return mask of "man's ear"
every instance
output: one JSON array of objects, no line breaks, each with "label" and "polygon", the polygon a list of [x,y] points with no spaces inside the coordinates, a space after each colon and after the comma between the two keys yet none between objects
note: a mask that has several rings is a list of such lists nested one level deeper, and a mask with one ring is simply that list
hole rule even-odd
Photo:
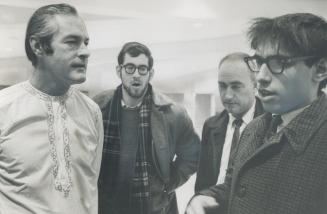
[{"label": "man's ear", "polygon": [[44,51],[42,46],[38,38],[34,36],[31,36],[29,40],[29,43],[31,48],[35,55],[39,56],[43,55]]},{"label": "man's ear", "polygon": [[121,75],[122,67],[119,65],[117,65],[116,68],[116,72],[117,76],[121,79]]},{"label": "man's ear", "polygon": [[313,72],[313,80],[317,82],[321,82],[322,81],[325,79],[327,79],[327,58],[323,58],[321,59],[316,63],[314,67],[315,67],[315,68]]},{"label": "man's ear", "polygon": [[149,72],[149,81],[153,78],[154,74],[154,69],[152,68]]}]

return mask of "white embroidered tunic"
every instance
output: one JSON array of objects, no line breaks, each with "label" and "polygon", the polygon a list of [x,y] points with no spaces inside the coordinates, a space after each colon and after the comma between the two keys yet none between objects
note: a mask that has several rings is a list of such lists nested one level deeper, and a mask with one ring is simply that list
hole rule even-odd
[{"label": "white embroidered tunic", "polygon": [[98,214],[97,185],[102,154],[103,138],[103,128],[100,109],[93,101],[73,87],[63,96],[50,96],[37,90],[28,82],[24,82],[0,91],[0,214],[94,214]]}]

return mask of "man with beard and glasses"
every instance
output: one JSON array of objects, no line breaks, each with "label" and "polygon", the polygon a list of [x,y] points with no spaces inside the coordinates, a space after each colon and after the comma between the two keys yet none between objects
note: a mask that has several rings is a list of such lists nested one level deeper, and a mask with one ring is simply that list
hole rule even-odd
[{"label": "man with beard and glasses", "polygon": [[74,7],[66,4],[56,4],[45,6],[37,9],[28,22],[25,41],[25,49],[28,58],[34,66],[34,70],[29,80],[15,85],[0,91],[0,214],[98,214],[98,194],[97,185],[102,154],[103,128],[100,108],[92,100],[70,85],[83,83],[86,79],[86,69],[90,53],[88,49],[89,37],[84,23]]},{"label": "man with beard and glasses", "polygon": [[321,17],[307,13],[286,14],[275,18],[256,18],[248,31],[251,46],[255,51],[254,56],[246,57],[245,61],[254,74],[257,83],[258,95],[267,113],[253,120],[244,130],[240,140],[238,152],[234,161],[233,171],[222,185],[214,186],[199,192],[191,201],[186,209],[186,214],[202,214],[213,208],[218,207],[230,214],[327,214],[327,102],[326,95],[320,90],[326,86],[327,78],[327,22]]},{"label": "man with beard and glasses", "polygon": [[192,122],[185,109],[175,104],[169,99],[152,88],[150,81],[154,75],[153,60],[150,50],[144,45],[137,42],[129,42],[124,45],[118,56],[118,64],[115,71],[123,83],[113,91],[105,91],[94,98],[102,110],[105,131],[103,155],[99,183],[99,208],[101,214],[178,214],[175,189],[185,183],[192,174],[196,171],[199,153],[199,139],[193,128]]}]

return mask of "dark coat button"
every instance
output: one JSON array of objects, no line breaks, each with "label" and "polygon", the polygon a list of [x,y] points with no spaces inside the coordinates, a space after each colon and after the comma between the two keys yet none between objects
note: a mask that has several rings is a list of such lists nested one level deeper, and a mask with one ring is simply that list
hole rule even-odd
[{"label": "dark coat button", "polygon": [[231,174],[233,172],[233,168],[229,167],[226,171],[226,174]]}]

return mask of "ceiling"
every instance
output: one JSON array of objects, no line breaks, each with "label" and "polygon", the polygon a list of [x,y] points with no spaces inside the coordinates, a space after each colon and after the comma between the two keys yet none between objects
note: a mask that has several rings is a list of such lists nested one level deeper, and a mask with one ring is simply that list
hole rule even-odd
[{"label": "ceiling", "polygon": [[161,42],[166,42],[187,41],[228,36],[232,34],[243,34],[251,18],[262,16],[272,17],[286,13],[297,12],[311,12],[322,16],[327,17],[327,0],[246,0],[248,1],[234,0],[137,0],[69,0],[64,1],[52,0],[0,0],[0,44],[2,48],[0,50],[0,57],[10,57],[20,55],[24,55],[23,50],[19,42],[23,40],[27,21],[35,9],[46,4],[64,2],[74,5],[87,23],[89,30],[93,35],[91,38],[91,48],[103,48],[117,46],[129,39],[141,39],[156,43]]},{"label": "ceiling", "polygon": [[[113,77],[117,54],[121,46],[128,41],[139,41],[148,45],[154,54],[156,75],[153,81],[161,88],[168,91],[193,90],[204,93],[216,90],[215,71],[219,60],[223,55],[232,51],[249,51],[245,35],[246,30],[251,19],[259,16],[272,17],[287,13],[300,12],[310,12],[327,18],[327,0],[249,0],[245,1],[239,0],[111,0],[72,0],[68,1],[46,0],[0,0],[0,84],[10,84],[26,79],[32,68],[30,64],[26,59],[24,49],[24,40],[26,24],[29,18],[35,9],[46,4],[64,2],[75,6],[85,21],[90,35],[90,48],[92,53],[89,63],[89,79],[85,86],[96,90],[106,87],[112,87],[118,83],[119,79]],[[188,84],[179,84],[185,80]]]}]

